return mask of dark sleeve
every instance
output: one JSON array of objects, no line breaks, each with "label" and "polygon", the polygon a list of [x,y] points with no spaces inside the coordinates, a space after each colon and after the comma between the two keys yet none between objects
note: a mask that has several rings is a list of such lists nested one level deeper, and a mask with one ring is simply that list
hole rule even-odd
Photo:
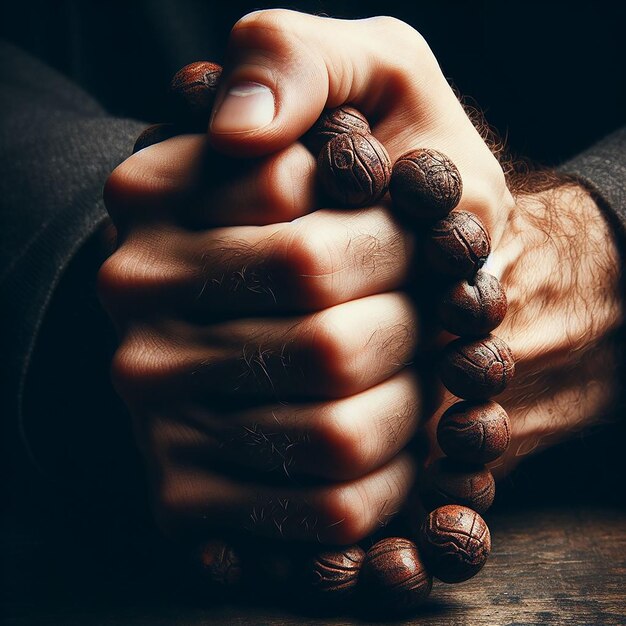
[{"label": "dark sleeve", "polygon": [[626,240],[626,126],[616,131],[564,164],[559,167],[560,171],[574,176],[590,190],[605,213],[615,230],[617,240],[623,255],[626,251],[624,244]]},{"label": "dark sleeve", "polygon": [[[573,176],[589,190],[612,228],[622,267],[626,267],[626,126],[614,132],[558,168],[564,173]],[[614,410],[615,416],[621,416],[626,406],[626,327],[623,322],[616,330],[613,339],[618,351],[618,365],[617,376],[620,383],[620,389]],[[620,275],[622,302],[626,302],[626,272],[622,271]],[[626,426],[625,420],[621,420],[622,431]]]},{"label": "dark sleeve", "polygon": [[106,213],[102,201],[102,187],[109,172],[131,152],[134,140],[145,125],[136,121],[112,118],[83,90],[63,76],[10,44],[0,41],[0,300],[2,313],[0,375],[3,392],[2,409],[3,448],[16,443],[13,435],[24,429],[21,420],[24,383],[43,319],[56,288],[70,261],[89,238],[104,222]]}]

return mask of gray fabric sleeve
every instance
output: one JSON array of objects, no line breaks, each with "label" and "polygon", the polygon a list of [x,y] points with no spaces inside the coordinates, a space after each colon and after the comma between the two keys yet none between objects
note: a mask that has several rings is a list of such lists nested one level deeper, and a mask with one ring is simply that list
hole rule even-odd
[{"label": "gray fabric sleeve", "polygon": [[558,170],[563,173],[573,175],[591,191],[606,214],[615,231],[618,243],[623,256],[626,251],[624,247],[626,240],[626,126],[614,132],[580,154],[560,166]]},{"label": "gray fabric sleeve", "polygon": [[[559,167],[559,171],[574,177],[589,190],[612,228],[622,267],[626,267],[626,126],[614,132],[583,152]],[[621,417],[626,404],[626,329],[623,324],[616,332],[613,339],[618,350],[618,369],[617,374],[621,386],[615,403],[614,414]],[[622,270],[620,280],[622,302],[626,302],[626,273]]]},{"label": "gray fabric sleeve", "polygon": [[110,171],[131,152],[134,140],[146,125],[136,121],[112,118],[87,94],[63,76],[10,44],[0,41],[0,299],[2,313],[0,374],[4,391],[2,427],[5,440],[14,441],[9,432],[20,423],[22,395],[25,377],[47,305],[67,265],[77,251],[107,216],[102,200],[102,187]]}]

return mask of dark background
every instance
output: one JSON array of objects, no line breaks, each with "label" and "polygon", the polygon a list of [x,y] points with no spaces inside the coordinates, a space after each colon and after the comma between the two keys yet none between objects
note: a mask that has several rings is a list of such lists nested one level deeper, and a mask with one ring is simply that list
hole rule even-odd
[{"label": "dark background", "polygon": [[133,2],[31,0],[27,2],[3,2],[0,17],[0,35],[23,46],[80,82],[115,114],[153,121],[168,119],[164,96],[170,76],[184,64],[199,59],[221,60],[230,27],[240,16],[253,9],[279,6],[339,17],[362,17],[388,13],[410,23],[425,36],[439,60],[445,74],[486,112],[488,121],[506,135],[514,152],[551,164],[562,161],[624,123],[626,112],[626,58],[624,25],[626,21],[624,3],[605,0],[577,2],[416,1],[307,2],[279,4],[232,1],[227,2],[144,0]]},{"label": "dark background", "polygon": [[[86,622],[92,607],[179,596],[181,580],[157,545],[158,538],[146,512],[145,491],[124,412],[114,397],[95,407],[89,398],[102,397],[103,389],[96,383],[76,394],[55,423],[41,429],[51,457],[61,475],[72,476],[72,481],[52,483],[40,476],[27,474],[27,463],[3,479],[16,499],[3,498],[0,531],[0,610],[21,623],[37,623],[51,613]],[[626,122],[625,12],[620,2],[400,2],[388,0],[381,2],[304,2],[280,6],[340,17],[358,17],[389,13],[410,23],[424,35],[451,81],[485,111],[487,120],[506,136],[513,152],[550,164],[560,163]],[[33,1],[0,2],[0,35],[71,77],[104,104],[111,114],[155,122],[169,119],[166,91],[171,75],[184,64],[201,58],[221,61],[230,26],[247,11],[275,5],[231,1],[220,4],[195,0],[118,2]],[[623,471],[624,419],[618,414],[618,423],[574,435],[569,443],[533,457],[500,486],[495,510],[529,515],[537,507],[581,507],[593,504],[624,506]],[[48,376],[51,395],[55,386],[55,360],[59,356],[95,381],[107,380],[107,353],[67,353],[61,337],[50,337],[32,367]],[[107,321],[95,308],[92,319],[75,320],[84,333]],[[64,283],[67,290],[87,278],[75,267]],[[67,315],[53,304],[46,323],[53,325],[55,315]]]}]

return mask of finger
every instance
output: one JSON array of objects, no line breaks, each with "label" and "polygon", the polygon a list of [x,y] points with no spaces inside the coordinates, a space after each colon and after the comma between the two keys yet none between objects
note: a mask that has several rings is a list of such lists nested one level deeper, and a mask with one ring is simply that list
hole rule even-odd
[{"label": "finger", "polygon": [[[286,10],[255,11],[239,20],[231,31],[228,52],[228,61],[217,98],[210,130],[213,142],[222,149],[242,155],[269,153],[292,143],[309,129],[325,107],[334,107],[349,101],[369,115],[388,110],[397,98],[417,104],[416,92],[434,78],[436,63],[420,35],[403,22],[389,18],[349,21],[313,16]],[[381,47],[381,35],[386,45]]]},{"label": "finger", "polygon": [[117,225],[157,221],[199,228],[220,225],[264,225],[290,221],[308,213],[316,207],[315,188],[315,162],[313,157],[301,144],[296,143],[279,152],[262,159],[233,160],[217,154],[208,147],[206,135],[181,135],[147,147],[133,155],[116,168],[107,181],[104,192],[106,206]]},{"label": "finger", "polygon": [[389,522],[403,506],[413,484],[415,468],[409,454],[400,454],[384,466],[361,479],[328,485],[298,488],[278,488],[238,481],[198,468],[183,470],[167,467],[162,472],[161,484],[156,487],[156,502],[157,518],[161,527],[170,534],[183,534],[188,537],[195,532],[201,536],[221,530],[239,530],[263,536],[288,540],[316,541],[335,544],[350,544],[358,541]]},{"label": "finger", "polygon": [[134,316],[146,314],[153,317],[156,311],[203,321],[214,315],[252,316],[277,312],[286,313],[320,310],[347,301],[398,288],[404,283],[411,264],[413,237],[399,227],[387,210],[379,207],[361,211],[344,211],[320,210],[289,223],[259,227],[218,228],[207,232],[187,233],[176,229],[164,236],[163,227],[138,229],[105,263],[99,272],[99,291],[108,308],[131,309]]},{"label": "finger", "polygon": [[191,206],[195,218],[194,225],[201,227],[250,225],[259,226],[291,221],[307,214],[318,208],[315,159],[303,145],[297,142],[279,152],[262,159],[254,159],[243,168],[240,160],[231,160],[216,156],[211,166],[220,176],[203,196],[197,206]]},{"label": "finger", "polygon": [[398,291],[356,300],[302,318],[243,320],[218,324],[205,328],[163,324],[160,335],[138,324],[128,329],[113,360],[112,376],[118,390],[128,402],[160,403],[165,398],[179,398],[181,394],[190,399],[214,402],[219,398],[272,398],[281,400],[292,398],[340,398],[360,392],[386,379],[404,367],[411,358],[417,339],[417,319],[414,307],[408,297]]},{"label": "finger", "polygon": [[421,398],[419,381],[414,373],[406,369],[373,388],[347,398],[323,403],[260,406],[254,409],[225,413],[209,409],[202,405],[191,407],[175,417],[184,421],[185,427],[172,427],[170,422],[160,427],[164,431],[152,438],[166,442],[168,458],[179,465],[209,465],[216,463],[221,467],[250,468],[290,479],[294,476],[308,476],[339,480],[347,480],[361,477],[386,463],[405,447],[415,432],[420,416]]},{"label": "finger", "polygon": [[469,119],[441,71],[433,54],[421,35],[405,23],[388,17],[346,21],[281,10],[253,12],[237,22],[230,35],[229,59],[217,99],[210,129],[211,142],[221,151],[240,156],[267,154],[293,143],[311,127],[324,108],[349,103],[363,111],[373,123],[373,134],[385,145],[393,162],[406,151],[417,148],[433,148],[446,154],[459,169],[465,186],[459,208],[476,213],[489,229],[495,245],[499,240],[514,200],[506,188],[503,171]]}]

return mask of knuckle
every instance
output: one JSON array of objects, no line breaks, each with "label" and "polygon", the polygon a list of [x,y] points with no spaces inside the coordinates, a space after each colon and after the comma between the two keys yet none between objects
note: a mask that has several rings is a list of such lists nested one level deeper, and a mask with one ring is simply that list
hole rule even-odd
[{"label": "knuckle", "polygon": [[359,477],[366,469],[367,456],[365,450],[363,433],[350,410],[342,404],[336,404],[325,412],[317,430],[317,438],[319,442],[321,455],[325,460],[325,464],[332,469],[332,477],[339,480],[347,480]]},{"label": "knuckle", "polygon": [[284,151],[275,157],[270,159],[259,176],[260,186],[261,204],[267,208],[276,222],[288,222],[308,211],[308,198],[311,182],[315,180],[315,168],[313,158],[303,147],[301,151],[291,149]]},{"label": "knuckle", "polygon": [[331,489],[325,496],[320,505],[320,518],[326,522],[326,530],[324,534],[324,540],[332,543],[343,544],[350,544],[358,542],[366,536],[371,525],[370,515],[363,493],[357,487],[344,485]]},{"label": "knuckle", "polygon": [[266,9],[251,12],[241,18],[236,22],[231,31],[231,40],[234,44],[246,48],[259,49],[283,50],[291,44],[295,44],[296,40],[291,34],[297,19],[295,12],[283,9]]},{"label": "knuckle", "polygon": [[278,247],[276,259],[279,272],[283,276],[294,296],[303,306],[319,309],[325,308],[334,304],[333,292],[329,278],[333,272],[333,255],[324,236],[314,229],[306,230],[287,223],[282,242]]},{"label": "knuckle", "polygon": [[262,205],[271,211],[279,221],[288,221],[294,212],[295,198],[293,187],[293,181],[288,177],[289,172],[285,170],[285,166],[289,166],[289,161],[281,157],[277,157],[269,160],[264,169],[260,172],[259,181],[260,200]]},{"label": "knuckle", "polygon": [[234,26],[232,31],[236,31],[245,28],[255,27],[260,28],[270,28],[283,29],[293,21],[293,12],[283,9],[263,9],[250,12],[239,19]]},{"label": "knuckle", "polygon": [[176,364],[166,357],[166,351],[160,341],[151,333],[145,329],[136,328],[128,332],[116,351],[111,362],[111,380],[118,394],[126,399],[140,397],[147,390],[152,389],[170,376]]},{"label": "knuckle", "polygon": [[[198,269],[182,260],[175,254],[164,252],[164,241],[160,239],[160,247],[155,245],[156,236],[142,235],[132,241],[128,241],[104,261],[97,274],[97,291],[101,302],[110,311],[132,305],[134,313],[149,308],[166,306],[171,296],[183,294],[198,280]],[[180,304],[179,298],[176,302]]]},{"label": "knuckle", "polygon": [[96,290],[101,303],[109,312],[116,299],[117,287],[118,283],[117,278],[118,274],[113,257],[116,255],[112,255],[104,261],[98,271],[96,281]]},{"label": "knuckle", "polygon": [[162,480],[156,491],[154,506],[155,512],[155,520],[158,527],[163,533],[170,536],[178,534],[181,528],[185,514],[186,506],[186,502],[183,494],[177,479],[171,476],[171,471]]},{"label": "knuckle", "polygon": [[136,197],[145,191],[147,183],[148,177],[141,175],[142,165],[144,158],[142,154],[138,153],[130,157],[116,167],[106,180],[103,191],[103,197],[105,205],[111,217],[115,221],[123,217],[124,213],[123,209],[127,209],[133,202]]},{"label": "knuckle", "polygon": [[102,302],[109,307],[118,305],[132,295],[138,295],[143,289],[146,279],[146,272],[140,257],[133,250],[126,247],[121,247],[106,260],[100,268],[97,277],[97,291]]},{"label": "knuckle", "polygon": [[[434,77],[441,74],[438,62],[428,43],[421,33],[405,22],[389,16],[372,18],[373,36],[368,39],[368,45],[374,58],[384,57],[389,68],[387,78],[389,82],[399,93],[412,94],[425,88],[433,82]],[[381,53],[379,43],[382,38],[386,43]]]},{"label": "knuckle", "polygon": [[343,397],[354,393],[358,384],[358,379],[355,367],[356,361],[355,351],[346,337],[347,333],[343,330],[341,322],[332,308],[317,314],[314,318],[310,330],[307,334],[310,338],[310,351],[318,373],[329,393],[337,397]]},{"label": "knuckle", "polygon": [[[103,190],[104,203],[113,221],[117,224],[126,221],[136,213],[152,213],[159,208],[167,208],[168,200],[178,197],[180,186],[189,181],[180,177],[176,161],[162,144],[158,144],[154,149],[139,151],[128,158],[115,168],[106,180]],[[185,138],[178,140],[178,144],[190,141]]]},{"label": "knuckle", "polygon": [[422,34],[406,22],[395,17],[385,15],[372,18],[368,20],[374,28],[393,44],[394,48],[404,52],[402,57],[411,52],[429,50],[429,46]]}]

